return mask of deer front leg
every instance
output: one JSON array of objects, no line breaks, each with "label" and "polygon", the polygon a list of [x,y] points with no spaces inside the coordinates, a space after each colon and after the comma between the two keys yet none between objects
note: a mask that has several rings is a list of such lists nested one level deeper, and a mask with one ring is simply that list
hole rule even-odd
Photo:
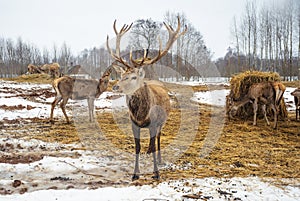
[{"label": "deer front leg", "polygon": [[94,121],[94,98],[88,98],[87,100],[88,104],[89,116],[89,120],[90,122]]},{"label": "deer front leg", "polygon": [[149,148],[152,153],[153,159],[153,164],[154,168],[153,170],[154,176],[151,177],[154,179],[159,179],[159,173],[157,165],[156,153],[156,149],[155,142],[158,130],[158,128],[151,128],[150,126],[150,141]]},{"label": "deer front leg", "polygon": [[258,100],[256,98],[253,103],[253,110],[254,114],[253,125],[257,125],[256,121],[257,117],[258,104]]},{"label": "deer front leg", "polygon": [[132,128],[134,136],[135,144],[135,154],[136,152],[135,163],[134,172],[132,178],[133,181],[139,179],[140,170],[139,169],[139,156],[141,147],[140,144],[140,128],[137,126],[132,122]]}]

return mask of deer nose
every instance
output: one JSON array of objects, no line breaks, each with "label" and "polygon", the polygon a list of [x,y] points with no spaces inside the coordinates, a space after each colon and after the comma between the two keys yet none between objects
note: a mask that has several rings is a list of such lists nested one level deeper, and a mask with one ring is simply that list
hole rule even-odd
[{"label": "deer nose", "polygon": [[119,86],[118,85],[114,85],[112,89],[114,90],[112,91],[118,91],[119,90]]}]

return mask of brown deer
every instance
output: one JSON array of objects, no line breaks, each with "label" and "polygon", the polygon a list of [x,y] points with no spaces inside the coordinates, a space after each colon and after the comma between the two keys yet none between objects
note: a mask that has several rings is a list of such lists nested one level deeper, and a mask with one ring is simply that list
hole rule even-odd
[{"label": "brown deer", "polygon": [[258,103],[261,103],[264,116],[265,120],[269,126],[270,124],[267,117],[266,110],[266,105],[270,106],[273,111],[274,115],[274,127],[275,129],[277,127],[277,123],[279,108],[280,103],[283,96],[283,94],[286,88],[285,87],[282,83],[278,82],[262,82],[260,83],[256,83],[250,86],[249,90],[247,94],[242,100],[238,101],[232,101],[232,104],[229,110],[229,115],[232,119],[232,116],[236,115],[237,110],[242,106],[249,102],[251,102],[253,106],[254,117],[253,118],[253,125],[257,125],[256,121],[257,117]]},{"label": "brown deer", "polygon": [[45,64],[41,66],[36,66],[32,64],[29,64],[28,67],[28,73],[31,74],[36,74],[34,73],[41,74],[47,74],[51,75],[52,78],[59,77],[60,73],[60,65],[57,63],[53,63],[51,64]]},{"label": "brown deer", "polygon": [[[145,72],[143,67],[147,65],[153,64],[159,60],[165,55],[176,40],[187,31],[187,26],[183,32],[180,32],[181,24],[178,17],[178,26],[175,31],[170,25],[164,24],[169,34],[169,38],[164,49],[162,50],[161,40],[159,40],[159,47],[158,54],[153,58],[147,58],[147,52],[145,49],[143,58],[135,60],[132,57],[132,52],[130,52],[130,63],[125,61],[120,55],[120,45],[121,37],[131,28],[132,24],[130,26],[124,25],[118,33],[115,20],[113,27],[116,35],[116,52],[114,53],[109,46],[109,37],[107,37],[107,48],[113,58],[124,67],[114,66],[117,71],[121,72],[121,80],[113,86],[113,90],[117,92],[121,92],[126,94],[126,99],[132,124],[132,128],[135,142],[135,151],[136,155],[134,172],[131,180],[139,179],[140,170],[139,169],[139,156],[141,147],[140,144],[140,128],[148,128],[150,133],[150,138],[149,147],[147,152],[148,154],[152,153],[154,168],[154,176],[151,178],[159,179],[159,171],[157,166],[157,162],[161,163],[160,142],[161,129],[168,117],[170,109],[170,101],[167,90],[159,81],[144,81]],[[157,147],[158,151],[156,156],[156,137],[157,139]]]},{"label": "brown deer", "polygon": [[292,93],[291,91],[291,94],[293,97],[294,95],[294,99],[296,110],[296,120],[298,120],[298,116],[300,116],[300,88],[295,89]]},{"label": "brown deer", "polygon": [[65,110],[65,107],[68,101],[68,99],[79,100],[87,99],[89,112],[89,122],[94,121],[94,100],[97,98],[107,89],[110,75],[112,68],[107,69],[99,80],[99,81],[91,79],[76,79],[68,76],[64,76],[56,79],[53,81],[52,85],[56,93],[55,99],[52,103],[51,108],[50,120],[53,124],[53,112],[56,105],[61,101],[60,106],[66,119],[67,123],[70,123],[69,119]]}]

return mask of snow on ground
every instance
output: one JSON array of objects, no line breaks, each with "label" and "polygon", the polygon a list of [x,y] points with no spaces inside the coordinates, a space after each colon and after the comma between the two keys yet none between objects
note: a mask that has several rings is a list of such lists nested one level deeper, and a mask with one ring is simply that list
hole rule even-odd
[{"label": "snow on ground", "polygon": [[[67,201],[80,201],[84,200],[95,201],[104,201],[135,200],[139,201],[146,200],[195,200],[195,198],[202,200],[273,200],[296,201],[300,199],[300,194],[299,179],[283,179],[281,180],[269,178],[262,179],[257,177],[239,178],[218,178],[184,179],[163,182],[157,185],[149,185],[135,186],[128,180],[122,185],[112,185],[96,189],[87,185],[91,178],[78,170],[101,175],[107,171],[100,171],[109,168],[114,168],[114,174],[110,173],[105,177],[112,177],[119,172],[121,168],[127,168],[131,171],[130,165],[120,161],[115,163],[111,158],[103,156],[99,156],[100,152],[94,151],[78,151],[79,158],[74,157],[69,148],[77,145],[61,145],[57,143],[47,143],[36,140],[1,139],[0,144],[7,143],[11,144],[15,149],[10,151],[23,151],[33,150],[36,152],[56,150],[60,150],[60,153],[65,153],[65,156],[61,157],[46,156],[42,159],[31,163],[20,164],[14,164],[0,163],[0,191],[4,189],[13,193],[10,195],[0,195],[0,201],[52,201],[56,200]],[[74,189],[71,182],[78,182],[82,176],[85,183],[84,188]],[[287,185],[281,185],[279,181],[289,184]],[[17,181],[21,181],[20,185],[16,185]],[[122,177],[121,180],[127,180]]]},{"label": "snow on ground", "polygon": [[217,90],[202,92],[195,92],[193,97],[191,99],[192,101],[197,102],[213,105],[220,106],[225,106],[226,102],[226,95],[228,95],[229,91],[229,90],[224,89],[222,90]]},{"label": "snow on ground", "polygon": [[[164,182],[157,185],[130,186],[130,182],[122,187],[118,186],[105,187],[94,190],[89,188],[84,189],[52,190],[50,181],[48,190],[44,190],[43,186],[35,191],[29,191],[23,194],[14,193],[11,195],[0,195],[0,201],[15,201],[19,200],[38,201],[42,200],[45,201],[59,200],[68,201],[80,201],[85,199],[90,201],[109,200],[192,200],[186,197],[192,197],[204,200],[300,200],[300,193],[299,180],[295,179],[286,180],[287,186],[275,185],[277,180],[269,179],[262,179],[255,177],[249,177],[247,178],[210,178],[182,180]],[[1,138],[0,144],[13,144],[16,149],[2,151],[17,153],[20,152],[39,152],[46,151],[50,152],[58,150],[61,155],[57,157],[49,156],[44,156],[42,160],[23,164],[12,164],[0,163],[0,192],[4,186],[14,189],[12,185],[16,178],[11,175],[17,175],[23,181],[39,183],[38,178],[56,178],[57,175],[64,175],[66,179],[70,176],[76,177],[76,175],[81,177],[86,176],[78,173],[77,167],[81,168],[85,171],[91,171],[96,169],[99,174],[99,168],[104,167],[110,167],[115,173],[121,169],[131,171],[131,163],[124,164],[116,163],[112,163],[111,158],[99,153],[90,153],[86,151],[76,151],[80,156],[73,158],[74,152],[70,152],[69,146],[77,147],[74,145],[64,145],[53,143],[47,143],[35,140],[26,140]],[[0,120],[34,117],[48,118],[51,105],[54,97],[49,97],[44,94],[37,98],[33,99],[26,99],[23,95],[39,89],[52,91],[51,86],[49,85],[19,83],[0,81]],[[205,92],[196,92],[191,100],[197,102],[221,106],[225,106],[225,98],[229,91],[224,89]],[[95,108],[99,111],[119,107],[121,108],[126,107],[124,96],[120,96],[111,92],[104,92],[95,102]],[[86,100],[80,101],[74,101],[70,100],[68,112],[70,112],[70,107],[76,107],[87,106]],[[289,93],[295,89],[288,87],[284,95],[285,101],[293,106],[293,98]],[[64,116],[58,106],[55,110],[55,116]],[[55,184],[59,187],[65,185],[62,181],[58,180]],[[13,110],[11,110],[5,108],[21,105]],[[20,188],[23,186],[33,185],[25,182]],[[294,107],[289,107],[289,110],[294,110]],[[192,83],[184,83],[191,85]],[[76,167],[72,165],[76,163]]]},{"label": "snow on ground", "polygon": [[0,196],[1,201],[16,201],[20,200],[27,201],[51,201],[55,200],[70,201],[80,201],[84,200],[95,201],[103,200],[115,201],[126,200],[135,201],[150,200],[148,201],[161,200],[195,200],[195,199],[212,201],[219,200],[269,200],[274,201],[278,200],[291,201],[296,201],[300,199],[300,193],[299,188],[291,186],[281,187],[277,187],[271,184],[270,181],[264,181],[256,177],[250,178],[233,178],[229,179],[215,178],[210,178],[186,180],[164,182],[154,187],[149,185],[139,186],[129,186],[120,188],[110,187],[99,188],[95,190],[83,189],[57,190],[44,190],[27,193],[21,195],[13,194],[15,195]]},{"label": "snow on ground", "polygon": [[[32,118],[36,117],[43,118],[48,118],[50,113],[51,105],[54,99],[54,96],[50,97],[46,97],[45,94],[41,94],[41,96],[30,99],[24,97],[24,95],[29,94],[35,91],[40,90],[47,90],[51,92],[54,92],[50,84],[38,84],[20,83],[4,81],[0,81],[0,120],[5,119],[10,120],[22,118]],[[116,96],[116,94],[111,92],[104,92],[99,98],[95,100],[95,106],[96,110],[106,109],[115,108],[121,108],[126,107],[125,97],[121,96],[113,100],[108,98],[112,96]],[[87,100],[69,100],[67,106],[75,108],[84,106],[87,110]],[[61,117],[64,115],[58,105],[54,111],[54,116],[57,117],[57,116]],[[67,110],[68,115],[70,115],[72,111]],[[13,105],[16,107],[12,109]]]}]

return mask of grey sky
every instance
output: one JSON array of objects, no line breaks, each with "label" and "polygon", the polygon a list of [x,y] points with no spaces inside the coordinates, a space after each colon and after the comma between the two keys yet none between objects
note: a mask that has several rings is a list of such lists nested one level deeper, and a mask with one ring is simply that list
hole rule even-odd
[{"label": "grey sky", "polygon": [[245,7],[246,0],[146,0],[112,0],[108,1],[92,0],[0,0],[0,36],[16,40],[20,35],[24,41],[33,43],[41,48],[45,47],[52,48],[54,42],[59,48],[64,41],[69,45],[75,54],[86,48],[98,47],[104,44],[107,34],[114,38],[112,26],[114,20],[117,19],[120,26],[125,23],[128,24],[138,19],[152,18],[153,20],[162,21],[165,11],[184,12],[196,29],[200,31],[208,48],[214,53],[214,59],[225,55],[226,50],[230,44],[231,39],[230,34],[230,28],[234,15],[240,16]]}]

